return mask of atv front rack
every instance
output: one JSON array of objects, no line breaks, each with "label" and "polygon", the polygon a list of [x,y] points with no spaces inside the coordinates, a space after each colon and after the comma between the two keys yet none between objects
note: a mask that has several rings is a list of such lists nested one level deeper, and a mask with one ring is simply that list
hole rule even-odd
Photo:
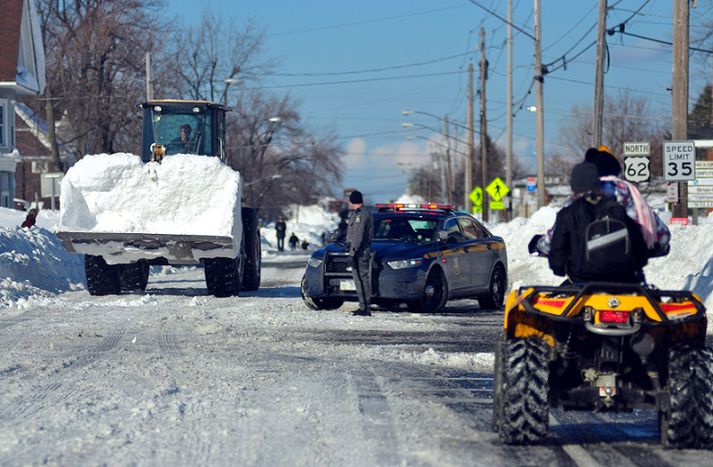
[{"label": "atv front rack", "polygon": [[[637,284],[627,284],[607,282],[591,282],[581,287],[575,286],[522,286],[518,292],[518,301],[525,309],[529,313],[546,317],[550,319],[561,321],[571,321],[570,313],[579,306],[584,298],[598,292],[603,292],[608,295],[631,294],[645,297],[661,323],[666,323],[672,320],[664,308],[675,307],[677,302],[691,302],[695,308],[696,312],[675,321],[680,322],[705,316],[705,307],[695,294],[689,291],[676,291],[652,289],[643,287]],[[547,313],[537,309],[533,300],[538,299],[542,293],[563,296],[575,296],[559,313]],[[662,303],[664,298],[670,298],[670,304]]]}]

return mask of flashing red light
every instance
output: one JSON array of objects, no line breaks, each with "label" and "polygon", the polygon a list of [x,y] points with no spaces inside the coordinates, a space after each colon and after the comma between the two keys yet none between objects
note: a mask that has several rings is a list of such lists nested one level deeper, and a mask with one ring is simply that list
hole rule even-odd
[{"label": "flashing red light", "polygon": [[418,204],[414,203],[410,204],[400,203],[378,203],[374,206],[377,208],[386,208],[398,210],[415,209],[447,210],[453,210],[452,205],[431,203],[427,204]]},{"label": "flashing red light", "polygon": [[628,323],[629,319],[629,313],[625,311],[601,310],[599,317],[600,322],[604,323],[619,324],[623,324]]}]

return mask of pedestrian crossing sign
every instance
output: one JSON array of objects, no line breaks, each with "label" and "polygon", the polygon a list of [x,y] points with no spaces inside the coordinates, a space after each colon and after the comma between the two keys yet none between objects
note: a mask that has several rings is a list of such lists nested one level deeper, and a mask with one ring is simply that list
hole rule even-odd
[{"label": "pedestrian crossing sign", "polygon": [[476,186],[469,195],[470,200],[472,201],[474,206],[482,206],[483,202],[483,191],[481,187],[477,186]]},{"label": "pedestrian crossing sign", "polygon": [[487,193],[488,193],[493,201],[501,201],[503,197],[505,197],[510,190],[500,178],[501,177],[496,177],[486,188]]}]

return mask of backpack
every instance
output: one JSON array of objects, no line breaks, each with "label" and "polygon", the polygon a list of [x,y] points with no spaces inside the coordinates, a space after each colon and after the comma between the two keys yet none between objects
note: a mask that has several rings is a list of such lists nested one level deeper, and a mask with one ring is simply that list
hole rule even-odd
[{"label": "backpack", "polygon": [[582,273],[588,276],[595,276],[628,272],[636,269],[632,256],[632,248],[630,235],[626,220],[627,213],[614,199],[604,199],[597,205],[591,206],[594,210],[594,219],[586,225],[583,237],[585,241],[584,255],[585,255]]}]

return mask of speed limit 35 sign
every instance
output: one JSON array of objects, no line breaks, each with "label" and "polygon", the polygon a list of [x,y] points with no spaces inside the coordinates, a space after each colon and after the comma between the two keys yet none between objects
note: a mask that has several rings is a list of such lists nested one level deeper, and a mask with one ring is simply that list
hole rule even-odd
[{"label": "speed limit 35 sign", "polygon": [[692,141],[671,141],[663,143],[663,153],[664,177],[666,181],[687,181],[695,179],[695,143]]}]

